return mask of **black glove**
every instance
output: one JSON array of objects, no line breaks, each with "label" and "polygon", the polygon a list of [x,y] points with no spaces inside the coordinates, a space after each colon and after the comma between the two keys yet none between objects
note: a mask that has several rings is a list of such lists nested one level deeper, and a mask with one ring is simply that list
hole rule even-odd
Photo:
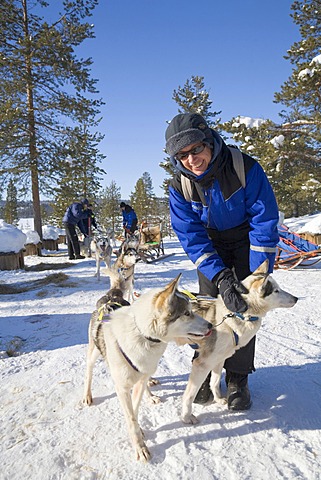
[{"label": "black glove", "polygon": [[241,296],[240,294],[245,294],[249,292],[235,277],[233,273],[230,269],[226,269],[218,273],[214,278],[214,283],[216,283],[225,305],[230,311],[235,312],[245,312],[248,308],[248,306]]}]

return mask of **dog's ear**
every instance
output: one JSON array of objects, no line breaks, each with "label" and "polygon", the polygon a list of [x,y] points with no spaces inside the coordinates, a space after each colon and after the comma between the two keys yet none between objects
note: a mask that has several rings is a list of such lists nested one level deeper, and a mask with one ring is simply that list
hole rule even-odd
[{"label": "dog's ear", "polygon": [[179,274],[176,278],[169,283],[161,293],[157,295],[155,305],[155,307],[161,310],[165,305],[166,302],[170,302],[175,294],[177,290],[180,279],[182,275],[183,274]]},{"label": "dog's ear", "polygon": [[268,273],[269,265],[269,261],[267,258],[253,273],[253,275],[261,275],[266,276]]}]

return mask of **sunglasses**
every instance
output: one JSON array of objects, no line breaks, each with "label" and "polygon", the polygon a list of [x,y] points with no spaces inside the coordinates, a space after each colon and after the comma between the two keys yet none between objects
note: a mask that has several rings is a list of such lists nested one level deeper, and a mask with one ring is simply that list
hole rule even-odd
[{"label": "sunglasses", "polygon": [[174,156],[175,159],[179,161],[186,160],[189,156],[190,155],[196,155],[204,151],[206,144],[202,143],[202,144],[196,146],[189,150],[189,151],[178,153]]}]

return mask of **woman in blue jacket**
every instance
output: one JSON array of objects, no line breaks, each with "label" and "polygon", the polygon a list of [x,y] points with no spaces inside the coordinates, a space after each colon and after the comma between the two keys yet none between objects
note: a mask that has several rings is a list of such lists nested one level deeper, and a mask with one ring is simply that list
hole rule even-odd
[{"label": "woman in blue jacket", "polygon": [[[278,209],[272,188],[261,166],[251,157],[243,153],[245,181],[243,186],[238,174],[235,170],[230,149],[213,129],[209,128],[204,118],[197,114],[188,113],[175,116],[166,130],[166,151],[170,156],[176,173],[169,190],[170,209],[172,226],[178,237],[183,249],[197,268],[200,292],[215,297],[220,293],[225,304],[229,310],[240,313],[246,311],[247,306],[240,294],[244,288],[239,281],[244,279],[260,265],[265,259],[269,259],[269,269],[272,273],[275,258],[276,246],[279,238],[277,233]],[[233,410],[246,410],[252,405],[248,385],[248,374],[255,370],[254,365],[255,338],[225,361],[228,407]],[[195,398],[195,403],[206,403],[212,398],[209,386],[210,374]],[[186,194],[186,181],[191,190]]]}]

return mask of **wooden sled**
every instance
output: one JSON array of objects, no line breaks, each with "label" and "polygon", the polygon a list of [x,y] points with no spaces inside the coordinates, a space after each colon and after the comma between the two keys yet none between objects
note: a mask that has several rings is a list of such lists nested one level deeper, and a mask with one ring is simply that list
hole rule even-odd
[{"label": "wooden sled", "polygon": [[138,254],[143,262],[148,263],[152,263],[168,256],[169,255],[165,255],[163,242],[162,235],[162,221],[157,218],[148,221],[144,221],[141,226],[140,231],[140,241],[138,249]]},{"label": "wooden sled", "polygon": [[284,225],[277,226],[280,237],[280,241],[277,245],[277,251],[274,268],[277,269],[292,269],[298,266],[305,267],[310,267],[320,262],[321,260],[321,250],[318,245],[302,238],[297,234],[289,231],[289,229]]}]

